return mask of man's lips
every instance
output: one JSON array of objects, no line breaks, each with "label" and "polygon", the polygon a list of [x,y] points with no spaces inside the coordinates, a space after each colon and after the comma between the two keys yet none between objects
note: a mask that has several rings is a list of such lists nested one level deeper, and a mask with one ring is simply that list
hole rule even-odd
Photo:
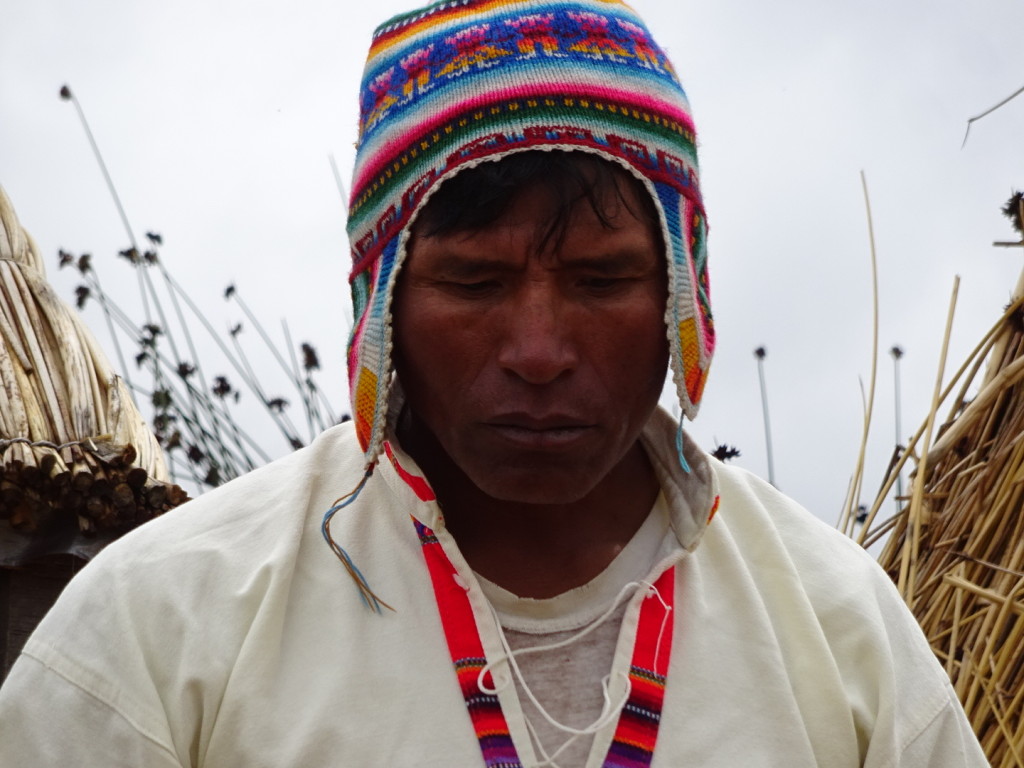
[{"label": "man's lips", "polygon": [[583,418],[565,414],[550,414],[542,416],[535,416],[525,413],[506,413],[487,419],[486,423],[493,426],[512,427],[535,431],[540,431],[579,428],[593,426],[593,422]]},{"label": "man's lips", "polygon": [[596,427],[593,423],[576,417],[561,415],[552,415],[536,417],[525,414],[506,414],[485,421],[485,425],[490,431],[506,441],[528,448],[538,449],[568,447],[591,432]]}]

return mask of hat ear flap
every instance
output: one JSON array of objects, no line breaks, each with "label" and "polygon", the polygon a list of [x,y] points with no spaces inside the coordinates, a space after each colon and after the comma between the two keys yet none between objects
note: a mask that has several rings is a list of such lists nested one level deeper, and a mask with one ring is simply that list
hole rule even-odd
[{"label": "hat ear flap", "polygon": [[680,195],[676,186],[660,183],[655,185],[657,199],[663,216],[669,291],[665,318],[670,346],[670,362],[681,411],[692,420],[698,412],[714,346],[714,329],[707,289],[708,285],[706,244],[707,234],[706,220],[696,204],[688,198]]}]

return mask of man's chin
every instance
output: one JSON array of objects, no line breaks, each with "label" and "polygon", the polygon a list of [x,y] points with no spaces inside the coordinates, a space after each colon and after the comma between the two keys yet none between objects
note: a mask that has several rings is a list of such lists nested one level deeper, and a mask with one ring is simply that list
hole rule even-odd
[{"label": "man's chin", "polygon": [[483,494],[501,502],[542,506],[572,504],[584,498],[595,489],[605,475],[579,468],[569,469],[550,467],[522,468],[503,466],[475,472],[471,469],[467,474],[469,478]]}]

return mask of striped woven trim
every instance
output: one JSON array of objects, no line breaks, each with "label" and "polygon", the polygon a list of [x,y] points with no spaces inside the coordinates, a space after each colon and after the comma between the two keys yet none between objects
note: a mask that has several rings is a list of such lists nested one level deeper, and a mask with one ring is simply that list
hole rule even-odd
[{"label": "striped woven trim", "polygon": [[[414,131],[398,134],[379,152],[365,151],[369,158],[361,164],[353,184],[354,196],[351,203],[352,227],[358,227],[368,203],[392,188],[405,190],[428,169],[477,135],[477,141],[492,142],[491,136],[505,136],[505,143],[512,144],[543,138],[545,129],[576,126],[584,139],[586,132],[624,133],[634,145],[640,132],[647,138],[646,146],[656,146],[655,140],[678,153],[685,148],[691,173],[696,164],[695,136],[691,122],[681,110],[634,92],[604,87],[584,89],[561,83],[533,84],[527,87],[496,89],[485,97],[467,100],[431,114],[431,120],[417,125]],[[678,180],[682,188],[692,187],[691,175]]]},{"label": "striped woven trim", "polygon": [[[389,199],[395,189],[404,193],[397,200],[405,210],[415,207],[417,197],[427,181],[464,161],[476,144],[481,155],[522,146],[531,147],[566,143],[599,147],[633,159],[638,166],[674,184],[675,188],[697,197],[695,136],[691,124],[680,111],[657,110],[651,100],[621,91],[603,88],[600,94],[576,93],[567,87],[549,88],[539,85],[527,91],[493,93],[489,99],[438,114],[434,120],[406,138],[403,146],[392,145],[360,168],[358,178],[354,179],[349,228],[354,231],[365,225],[364,218],[374,210],[369,204],[376,199]],[[642,132],[648,141],[640,144],[635,137]],[[357,241],[356,251],[364,250]]]},{"label": "striped woven trim", "polygon": [[[420,540],[432,582],[453,665],[486,765],[490,768],[522,768],[497,696],[483,693],[478,686],[478,676],[487,663],[480,635],[466,589],[456,581],[457,573],[432,530],[413,518],[413,522]],[[620,714],[609,752],[603,764],[604,768],[646,768],[650,765],[657,740],[672,647],[675,568],[671,567],[654,584],[660,599],[652,593],[645,598],[641,606],[629,675],[630,695]],[[493,689],[493,680],[489,673],[484,677],[485,686]]]},{"label": "striped woven trim", "polygon": [[[456,572],[432,530],[413,519],[422,547],[433,585],[441,619],[455,671],[487,768],[522,768],[497,696],[483,693],[478,686],[478,677],[487,662],[474,615],[465,590],[455,580]],[[493,687],[493,680],[488,672],[483,681],[489,687]]]},{"label": "striped woven trim", "polygon": [[630,695],[622,711],[603,768],[645,768],[650,765],[658,735],[672,645],[675,567],[662,574],[655,584],[658,593],[665,606],[655,596],[649,595],[645,598],[639,617],[637,633],[629,676],[631,686]]}]

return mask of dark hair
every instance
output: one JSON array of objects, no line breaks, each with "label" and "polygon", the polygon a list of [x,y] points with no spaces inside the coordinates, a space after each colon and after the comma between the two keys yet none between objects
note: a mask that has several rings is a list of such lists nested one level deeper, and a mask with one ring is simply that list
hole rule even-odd
[{"label": "dark hair", "polygon": [[[550,215],[540,228],[538,245],[542,248],[552,245],[557,248],[562,242],[574,211],[580,202],[586,201],[604,226],[610,229],[614,227],[612,221],[619,205],[625,206],[635,217],[656,224],[658,220],[650,194],[639,180],[619,165],[589,152],[530,150],[509,155],[498,161],[486,162],[463,171],[442,183],[417,216],[413,227],[417,234],[427,237],[477,231],[497,221],[510,206],[517,195],[528,187],[537,187],[550,194],[552,202]],[[623,194],[623,185],[632,186],[642,210],[634,210]]]}]

